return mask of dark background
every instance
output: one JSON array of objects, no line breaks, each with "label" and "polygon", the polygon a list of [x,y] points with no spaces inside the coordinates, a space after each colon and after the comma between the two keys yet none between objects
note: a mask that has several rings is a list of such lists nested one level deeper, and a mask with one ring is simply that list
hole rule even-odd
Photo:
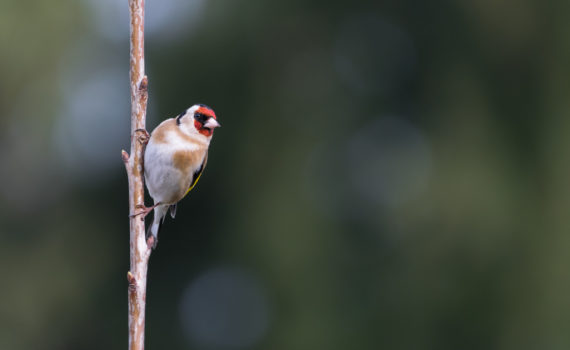
[{"label": "dark background", "polygon": [[[197,102],[213,106],[223,127],[213,136],[208,167],[196,189],[179,204],[177,220],[167,220],[150,263],[147,302],[147,349],[568,349],[570,345],[570,156],[570,27],[568,2],[519,0],[435,1],[147,0],[146,65],[150,88],[148,130]],[[0,349],[123,349],[127,348],[128,190],[120,150],[129,146],[128,13],[127,0],[0,1]]]}]

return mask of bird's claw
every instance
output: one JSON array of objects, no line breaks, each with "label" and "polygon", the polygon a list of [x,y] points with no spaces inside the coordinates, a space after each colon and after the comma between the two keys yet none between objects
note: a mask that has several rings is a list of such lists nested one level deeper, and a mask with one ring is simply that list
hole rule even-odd
[{"label": "bird's claw", "polygon": [[133,218],[137,216],[142,215],[142,217],[143,221],[145,217],[153,210],[155,206],[149,207],[147,207],[143,205],[136,205],[135,208],[138,209],[142,209],[138,212],[134,212],[136,213],[129,215],[130,218]]}]

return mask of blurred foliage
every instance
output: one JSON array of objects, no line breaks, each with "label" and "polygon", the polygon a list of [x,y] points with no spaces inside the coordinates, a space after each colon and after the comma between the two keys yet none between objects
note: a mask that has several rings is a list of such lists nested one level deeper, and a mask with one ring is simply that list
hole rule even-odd
[{"label": "blurred foliage", "polygon": [[[557,1],[510,0],[490,1],[297,1],[147,0],[149,30],[146,42],[146,61],[150,84],[148,130],[196,102],[213,106],[223,127],[215,133],[206,174],[191,195],[180,204],[176,220],[166,220],[158,247],[151,259],[147,300],[147,349],[380,349],[569,349],[570,273],[569,207],[570,89],[569,3]],[[128,233],[127,182],[119,152],[129,144],[127,1],[0,1],[0,8],[0,220],[0,276],[0,349],[124,349],[127,345],[127,307]]]}]

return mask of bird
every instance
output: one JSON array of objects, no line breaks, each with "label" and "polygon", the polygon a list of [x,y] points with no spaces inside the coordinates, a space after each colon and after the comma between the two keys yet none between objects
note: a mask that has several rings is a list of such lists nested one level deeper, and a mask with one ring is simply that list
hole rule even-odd
[{"label": "bird", "polygon": [[144,176],[147,189],[154,202],[154,206],[142,208],[143,219],[152,210],[154,211],[153,220],[146,234],[147,241],[152,238],[152,244],[155,249],[158,241],[158,231],[169,209],[171,217],[175,218],[177,205],[196,185],[202,174],[207,163],[209,146],[215,129],[221,126],[213,109],[203,104],[195,104],[175,117],[164,120],[152,131],[144,153]]}]

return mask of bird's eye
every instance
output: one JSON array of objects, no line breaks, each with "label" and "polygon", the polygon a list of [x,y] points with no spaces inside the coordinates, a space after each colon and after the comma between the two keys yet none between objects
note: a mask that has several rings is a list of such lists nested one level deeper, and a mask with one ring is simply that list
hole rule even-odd
[{"label": "bird's eye", "polygon": [[199,113],[195,115],[195,120],[196,120],[201,123],[207,122],[206,121],[208,117],[206,115]]}]

